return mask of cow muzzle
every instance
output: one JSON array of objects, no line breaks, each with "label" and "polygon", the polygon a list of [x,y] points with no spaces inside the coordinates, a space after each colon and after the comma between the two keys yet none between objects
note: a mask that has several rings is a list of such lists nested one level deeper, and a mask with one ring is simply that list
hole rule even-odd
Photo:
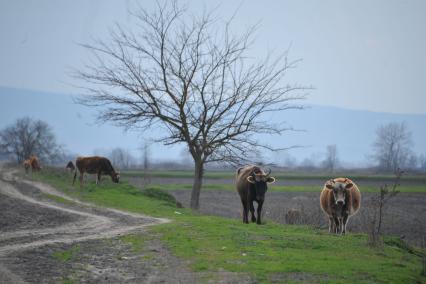
[{"label": "cow muzzle", "polygon": [[335,204],[336,202],[336,205],[344,205],[345,204],[345,200],[343,199],[340,199],[336,200]]}]

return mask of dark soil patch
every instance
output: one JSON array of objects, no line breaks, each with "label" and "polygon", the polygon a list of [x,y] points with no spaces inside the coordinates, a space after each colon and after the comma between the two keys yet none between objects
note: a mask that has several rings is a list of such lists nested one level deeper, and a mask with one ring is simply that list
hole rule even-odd
[{"label": "dark soil patch", "polygon": [[76,221],[80,217],[73,215],[64,213],[58,210],[47,208],[42,208],[39,206],[14,198],[1,194],[0,195],[0,233],[5,232],[38,228],[38,229],[55,227],[59,224],[64,224]]}]

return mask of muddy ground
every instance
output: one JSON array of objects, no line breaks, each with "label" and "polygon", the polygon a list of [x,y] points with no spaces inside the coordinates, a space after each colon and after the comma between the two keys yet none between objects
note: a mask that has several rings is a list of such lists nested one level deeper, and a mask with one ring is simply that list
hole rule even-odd
[{"label": "muddy ground", "polygon": [[[269,187],[264,205],[264,221],[272,220],[281,223],[286,223],[285,216],[289,209],[296,208],[302,210],[302,217],[297,222],[303,224],[307,224],[322,228],[328,228],[328,221],[319,206],[319,197],[324,181],[311,179],[309,180],[288,180],[278,181],[277,185],[318,185],[318,192],[273,192],[273,186]],[[390,199],[384,209],[383,232],[400,237],[414,245],[420,246],[423,238],[426,234],[426,193],[401,193]],[[205,214],[236,218],[241,218],[242,207],[238,194],[233,191],[223,191],[210,190],[201,192],[200,201],[200,211]],[[365,232],[369,230],[373,216],[372,198],[377,195],[365,192],[362,196],[362,205],[358,214],[350,218],[347,228],[350,232]],[[192,179],[158,178],[152,178],[150,183],[161,184],[192,184]],[[190,190],[174,190],[170,192],[185,206],[189,208]],[[232,179],[205,179],[204,184],[234,184]],[[378,181],[366,181],[358,184],[362,193],[362,186],[366,185],[379,187],[384,182]],[[143,185],[143,180],[139,178],[130,178],[131,182],[139,187]]]},{"label": "muddy ground", "polygon": [[[189,264],[177,258],[148,230],[149,226],[169,222],[169,220],[128,213],[112,209],[98,208],[90,204],[81,202],[66,196],[51,187],[44,184],[19,178],[15,174],[14,170],[0,168],[0,283],[197,283],[210,281],[213,276],[193,272],[188,268]],[[225,272],[220,272],[212,278],[219,282],[230,283],[237,281],[242,283],[251,281],[248,277]],[[135,234],[144,239],[143,246],[137,250],[122,237],[129,234]],[[65,203],[56,203],[45,197],[49,193],[69,200]]]}]

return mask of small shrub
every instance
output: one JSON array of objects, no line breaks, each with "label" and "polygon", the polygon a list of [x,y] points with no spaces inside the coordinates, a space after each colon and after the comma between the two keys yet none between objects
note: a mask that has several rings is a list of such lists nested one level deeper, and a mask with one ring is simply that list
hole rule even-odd
[{"label": "small shrub", "polygon": [[367,221],[367,226],[368,242],[370,246],[379,246],[383,244],[383,238],[382,225],[385,217],[384,210],[385,206],[390,199],[396,196],[400,192],[396,189],[400,185],[399,183],[403,172],[399,168],[395,174],[396,177],[393,184],[389,186],[385,184],[381,186],[377,195],[372,198],[372,213],[370,216],[370,220]]},{"label": "small shrub", "polygon": [[148,197],[149,197],[165,201],[168,203],[177,204],[177,202],[174,196],[167,192],[157,188],[153,187],[148,187],[142,190],[142,194]]},{"label": "small shrub", "polygon": [[78,245],[76,245],[67,250],[59,251],[53,253],[53,256],[57,259],[64,262],[68,262],[69,261],[76,256],[76,255],[80,250],[80,246]]}]

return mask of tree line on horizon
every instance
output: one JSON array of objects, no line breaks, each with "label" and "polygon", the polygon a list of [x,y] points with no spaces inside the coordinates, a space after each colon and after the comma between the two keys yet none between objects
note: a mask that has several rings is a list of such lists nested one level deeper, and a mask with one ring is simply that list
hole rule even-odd
[{"label": "tree line on horizon", "polygon": [[[18,119],[12,124],[0,130],[0,159],[11,159],[20,164],[32,154],[36,155],[45,163],[52,165],[61,165],[70,160],[74,160],[76,155],[66,151],[64,146],[59,144],[51,128],[46,122],[39,120],[33,120],[28,117]],[[388,173],[393,173],[400,169],[411,171],[426,171],[426,156],[422,154],[416,155],[412,149],[411,135],[406,124],[395,122],[379,126],[376,131],[375,139],[372,145],[372,153],[368,156],[374,164],[372,168],[375,172]],[[120,169],[139,169],[143,168],[158,169],[191,169],[192,165],[187,153],[181,153],[182,158],[180,162],[171,160],[157,161],[152,159],[148,143],[144,142],[140,148],[142,154],[138,158],[130,151],[121,147],[117,147],[107,150],[94,149],[94,155],[98,155],[108,157],[114,166]],[[342,162],[339,157],[337,144],[327,145],[321,159],[316,163],[311,159],[307,158],[298,163],[288,154],[281,163],[267,163],[260,160],[255,162],[278,168],[284,168],[303,171],[320,171],[332,173],[343,169]],[[211,164],[211,169],[222,169],[224,164]]]}]

